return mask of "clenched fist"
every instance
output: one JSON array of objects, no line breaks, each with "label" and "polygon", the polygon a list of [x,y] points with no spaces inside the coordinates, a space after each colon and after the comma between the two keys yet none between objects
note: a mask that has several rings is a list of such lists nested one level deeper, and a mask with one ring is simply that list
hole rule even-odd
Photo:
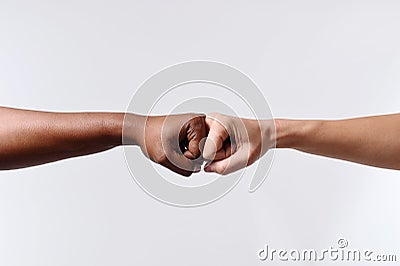
[{"label": "clenched fist", "polygon": [[203,162],[200,149],[200,142],[206,135],[205,115],[197,114],[175,114],[177,115],[139,117],[133,114],[131,120],[128,119],[125,123],[130,123],[135,127],[142,127],[143,134],[137,134],[138,129],[133,128],[135,143],[139,145],[142,151],[148,158],[157,163],[166,167],[175,172],[184,176],[189,176],[194,172],[199,171]]},{"label": "clenched fist", "polygon": [[215,172],[221,174],[228,174],[250,165],[263,155],[274,146],[275,131],[273,121],[271,120],[257,120],[234,117],[217,113],[207,114],[206,123],[208,130],[208,136],[204,146],[203,157],[210,162],[204,171],[211,172]]}]

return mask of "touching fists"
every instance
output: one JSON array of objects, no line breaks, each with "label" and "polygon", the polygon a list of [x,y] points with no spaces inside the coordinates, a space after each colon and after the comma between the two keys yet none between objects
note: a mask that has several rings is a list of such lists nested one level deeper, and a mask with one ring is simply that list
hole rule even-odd
[{"label": "touching fists", "polygon": [[210,161],[204,171],[211,172],[215,172],[221,174],[228,174],[250,165],[267,152],[270,147],[271,149],[274,145],[275,132],[272,120],[257,120],[247,119],[229,116],[217,113],[212,113],[206,116],[206,124],[208,132],[208,136],[206,140],[203,152],[204,159]]}]

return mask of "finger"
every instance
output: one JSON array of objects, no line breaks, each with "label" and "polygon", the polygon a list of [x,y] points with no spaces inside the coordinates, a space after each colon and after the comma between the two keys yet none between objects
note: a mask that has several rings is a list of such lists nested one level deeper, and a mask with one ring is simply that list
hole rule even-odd
[{"label": "finger", "polygon": [[222,175],[226,175],[234,172],[243,168],[247,166],[247,160],[248,156],[246,152],[240,151],[239,151],[228,157],[219,161],[215,161],[208,165],[204,170],[207,172],[215,172]]},{"label": "finger", "polygon": [[217,152],[218,151],[223,147],[224,143],[224,142],[229,136],[228,132],[224,126],[218,121],[212,118],[207,117],[206,120],[207,125],[209,125],[209,131],[208,136],[205,143],[203,151],[203,158],[207,160],[213,160]]},{"label": "finger", "polygon": [[217,151],[213,160],[214,161],[216,161],[224,159],[232,155],[231,143],[229,142],[230,143],[226,143],[221,149]]},{"label": "finger", "polygon": [[198,139],[197,137],[189,141],[188,148],[187,152],[186,150],[185,152],[185,156],[190,159],[196,159],[200,157],[201,155],[200,146],[199,144],[201,139]]},{"label": "finger", "polygon": [[187,130],[188,147],[187,154],[189,155],[188,159],[195,159],[200,157],[201,155],[200,143],[202,139],[206,137],[206,133],[205,116],[200,116],[195,118],[190,121]]},{"label": "finger", "polygon": [[204,159],[201,157],[199,157],[195,159],[193,155],[187,150],[183,153],[182,161],[184,159],[190,160],[196,165],[202,165],[204,163]]}]

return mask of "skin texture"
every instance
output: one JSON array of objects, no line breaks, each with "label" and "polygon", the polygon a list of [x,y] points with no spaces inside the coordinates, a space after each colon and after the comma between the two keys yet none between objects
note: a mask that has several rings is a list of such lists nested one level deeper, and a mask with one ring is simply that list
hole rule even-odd
[{"label": "skin texture", "polygon": [[269,148],[272,148],[274,143],[274,135],[273,122],[260,121],[229,116],[216,113],[214,113],[207,116],[206,123],[209,133],[204,147],[203,154],[204,159],[211,161],[205,169],[206,172],[215,172],[221,174],[229,174],[254,163],[259,158],[267,152]]},{"label": "skin texture", "polygon": [[143,142],[140,142],[140,146],[143,152],[147,157],[155,162],[164,166],[175,172],[185,176],[189,176],[194,172],[198,172],[201,168],[202,161],[200,157],[201,156],[200,147],[200,141],[206,137],[205,115],[187,114],[181,115],[160,116],[152,117],[147,117],[145,127]]},{"label": "skin texture", "polygon": [[[113,113],[65,113],[43,112],[0,107],[0,169],[15,169],[37,165],[68,158],[100,152],[122,145],[138,145],[148,158],[186,177],[199,170],[204,158],[208,163],[205,171],[228,174],[253,163],[276,144],[276,148],[289,148],[318,155],[379,167],[400,170],[400,114],[386,115],[333,121],[277,119],[273,121],[269,120],[255,120],[233,117],[214,113],[207,116],[195,114],[185,114],[166,116],[151,116],[147,117],[133,114]],[[276,132],[272,129],[275,122]]]},{"label": "skin texture", "polygon": [[[51,162],[63,159],[100,152],[122,145],[123,122],[125,113],[59,113],[32,111],[0,107],[0,169],[17,169]],[[169,116],[167,120],[165,116],[152,116],[146,117],[128,113],[127,124],[127,135],[124,139],[129,141],[124,145],[139,145],[142,150],[148,158],[182,175],[188,176],[199,169],[198,160],[192,160],[200,157],[199,141],[206,136],[204,115],[186,114]]]},{"label": "skin texture", "polygon": [[377,167],[400,170],[400,114],[392,114],[386,115],[366,117],[332,121],[310,120],[292,120],[280,119],[276,120],[277,130],[277,148],[290,148],[309,153],[358,163]]},{"label": "skin texture", "polygon": [[[400,114],[385,115],[332,121],[314,120],[299,120],[275,119],[276,133],[268,129],[271,124],[268,120],[259,121],[259,128],[255,120],[241,119],[213,113],[212,117],[217,117],[218,122],[207,117],[206,123],[209,128],[209,134],[203,154],[204,158],[213,160],[205,170],[209,172],[216,172],[222,174],[228,174],[253,163],[255,159],[266,153],[265,149],[261,147],[261,143],[268,149],[270,143],[276,142],[276,148],[289,148],[304,152],[358,163],[377,167],[400,170]],[[225,141],[230,133],[236,140],[236,148],[232,149],[230,144]],[[242,123],[250,134],[250,138],[243,138],[243,128]],[[257,135],[253,132],[262,132]],[[216,154],[214,160],[212,154]]]}]

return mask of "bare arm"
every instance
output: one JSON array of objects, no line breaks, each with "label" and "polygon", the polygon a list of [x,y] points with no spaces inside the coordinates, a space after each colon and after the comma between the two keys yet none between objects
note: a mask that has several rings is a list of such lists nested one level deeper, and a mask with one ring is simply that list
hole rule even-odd
[{"label": "bare arm", "polygon": [[124,115],[120,113],[55,113],[23,110],[10,108],[0,107],[0,169],[12,169],[31,166],[77,156],[85,155],[110,149],[121,144],[121,136],[122,124]]},{"label": "bare arm", "polygon": [[400,169],[400,114],[376,116],[333,121],[305,120],[293,120],[279,119],[275,120],[277,129],[277,148],[293,148],[305,152],[359,163],[378,167],[394,169]]},{"label": "bare arm", "polygon": [[[204,123],[205,115],[187,114],[166,116],[144,116],[133,114],[127,114],[124,125],[125,113],[62,113],[34,111],[0,107],[0,169],[13,169],[27,167],[73,157],[91,154],[107,150],[122,144],[122,136],[124,127],[124,145],[138,145],[148,158],[180,174],[188,176],[198,169],[199,165],[194,159],[200,157],[199,142],[206,135]],[[183,146],[176,147],[169,143],[176,143]],[[161,143],[162,133],[166,143]],[[175,162],[171,162],[169,158],[174,158]],[[171,152],[168,159],[166,152]]]},{"label": "bare arm", "polygon": [[[333,121],[313,120],[290,120],[286,119],[266,120],[255,120],[233,117],[221,114],[209,114],[206,119],[206,123],[209,128],[209,133],[203,153],[205,159],[213,161],[204,169],[208,172],[216,172],[222,174],[228,174],[253,163],[276,143],[276,148],[290,148],[305,152],[359,163],[383,168],[400,169],[400,114],[386,115]],[[277,126],[275,131],[272,122]]]}]

